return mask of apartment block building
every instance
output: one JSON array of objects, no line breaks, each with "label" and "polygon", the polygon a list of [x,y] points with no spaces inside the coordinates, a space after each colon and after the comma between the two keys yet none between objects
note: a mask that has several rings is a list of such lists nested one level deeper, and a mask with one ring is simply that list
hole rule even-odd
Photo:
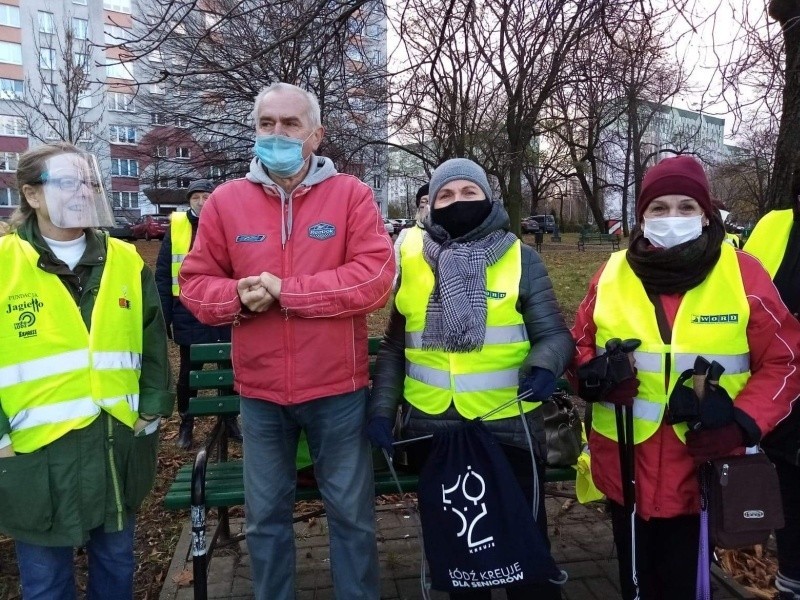
[{"label": "apartment block building", "polygon": [[[146,213],[167,213],[179,207],[191,180],[200,177],[221,180],[234,175],[214,162],[225,163],[220,140],[195,133],[188,119],[168,109],[181,101],[180,84],[160,81],[153,75],[162,69],[176,71],[171,57],[156,50],[136,59],[126,54],[125,43],[137,38],[154,9],[149,0],[0,0],[0,219],[7,218],[20,201],[13,181],[19,155],[29,148],[56,139],[68,139],[96,154],[105,177],[104,184],[116,212],[134,217]],[[375,12],[366,30],[352,31],[352,48],[346,51],[351,64],[356,70],[368,60],[386,65],[386,18]],[[371,185],[385,215],[386,209],[386,152],[376,146],[356,157],[354,163],[345,168]],[[386,107],[368,105],[354,88],[350,106],[365,119],[378,120],[378,131],[385,131]],[[208,21],[213,1],[208,1],[203,15]],[[358,117],[342,120],[358,125]],[[224,89],[221,93],[221,106],[225,104]]]}]

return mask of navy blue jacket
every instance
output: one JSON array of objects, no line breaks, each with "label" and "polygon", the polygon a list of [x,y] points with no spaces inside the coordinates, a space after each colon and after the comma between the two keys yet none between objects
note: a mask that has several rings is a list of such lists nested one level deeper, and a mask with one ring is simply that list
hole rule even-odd
[{"label": "navy blue jacket", "polygon": [[[171,253],[171,229],[167,229],[157,258],[155,278],[161,301],[167,331],[172,333],[172,337],[179,346],[201,343],[231,342],[230,326],[214,327],[202,324],[185,308],[178,298],[172,295]],[[192,226],[192,246],[195,239],[199,218],[190,210],[187,215]]]}]

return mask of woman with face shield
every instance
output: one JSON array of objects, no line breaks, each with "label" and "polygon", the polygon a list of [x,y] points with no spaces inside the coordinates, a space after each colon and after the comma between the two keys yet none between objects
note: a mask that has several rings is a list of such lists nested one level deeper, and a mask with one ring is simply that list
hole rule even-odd
[{"label": "woman with face shield", "polygon": [[87,599],[132,598],[134,568],[134,514],[154,483],[160,415],[172,414],[164,322],[153,276],[132,245],[112,239],[96,227],[113,223],[95,159],[68,143],[55,143],[38,147],[21,155],[16,174],[21,203],[11,220],[11,231],[0,240],[0,442],[0,532],[15,540],[23,599],[74,598],[73,548],[86,546],[89,569]]},{"label": "woman with face shield", "polygon": [[[577,346],[575,361],[579,386],[586,400],[592,400],[592,428],[589,438],[593,482],[609,499],[624,599],[636,598],[635,572],[641,599],[694,600],[697,574],[700,500],[697,467],[707,461],[739,453],[756,443],[790,412],[790,404],[800,392],[797,369],[800,364],[800,327],[787,311],[760,262],[724,243],[725,233],[718,211],[713,207],[703,166],[690,156],[666,158],[646,172],[636,207],[637,227],[632,231],[629,249],[614,253],[591,281],[572,330]],[[588,382],[594,366],[609,360],[624,339],[640,340],[640,346],[626,348],[635,368],[627,377]],[[718,384],[706,387],[700,374],[701,394],[677,381],[691,375],[699,356],[724,368]],[[615,412],[632,412],[632,425],[622,441]],[[688,397],[698,414],[678,416],[676,398]],[[630,506],[634,506],[635,563],[631,556]],[[589,395],[591,388],[605,390],[599,398]],[[687,420],[699,428],[688,431]]]}]

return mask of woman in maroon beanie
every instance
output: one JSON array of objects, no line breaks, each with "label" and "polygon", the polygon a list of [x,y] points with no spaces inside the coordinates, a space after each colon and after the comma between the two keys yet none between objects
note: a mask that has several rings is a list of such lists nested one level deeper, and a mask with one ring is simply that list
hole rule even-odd
[{"label": "woman in maroon beanie", "polygon": [[[618,555],[623,598],[635,598],[627,511],[623,507],[623,490],[615,416],[616,405],[633,411],[633,427],[636,516],[635,521],[636,572],[640,599],[694,600],[699,536],[699,492],[697,466],[709,460],[743,452],[745,447],[755,444],[789,414],[792,401],[800,395],[800,326],[783,305],[768,274],[757,260],[723,242],[725,231],[718,212],[712,207],[707,179],[700,163],[685,155],[664,160],[646,172],[636,209],[637,225],[632,232],[629,249],[614,253],[592,279],[572,330],[577,346],[574,366],[584,365],[606,349],[608,340],[636,338],[642,343],[633,353],[636,375],[607,387],[600,401],[594,403],[589,441],[593,482],[608,497]],[[670,424],[668,405],[680,373],[692,368],[698,355],[726,367],[712,398],[707,390],[703,403],[724,409],[702,417],[703,427],[687,433],[686,423]]]}]

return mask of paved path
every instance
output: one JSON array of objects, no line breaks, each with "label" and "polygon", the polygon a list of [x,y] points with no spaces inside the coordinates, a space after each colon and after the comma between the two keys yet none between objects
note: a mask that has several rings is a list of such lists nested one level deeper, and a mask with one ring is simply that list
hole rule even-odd
[{"label": "paved path", "polygon": [[[564,589],[564,600],[610,600],[619,597],[617,566],[614,556],[610,521],[599,505],[582,506],[559,497],[547,496],[547,507],[553,553],[560,566],[568,572],[570,578]],[[421,600],[420,579],[421,553],[415,516],[404,506],[392,504],[377,507],[378,540],[381,569],[381,600]],[[326,519],[321,518],[295,525],[297,564],[297,600],[333,600],[331,583]],[[238,600],[253,599],[250,576],[250,564],[245,541],[234,546],[216,551],[209,574],[208,598]],[[188,522],[179,541],[160,600],[190,600],[193,596],[192,587],[177,585],[191,573],[192,565],[186,559],[190,536]],[[718,572],[712,580],[715,590],[714,600],[755,598]],[[446,600],[447,594],[431,591],[431,600]],[[232,521],[232,533],[242,531],[243,521]],[[493,591],[493,599],[506,598],[503,591]]]}]

